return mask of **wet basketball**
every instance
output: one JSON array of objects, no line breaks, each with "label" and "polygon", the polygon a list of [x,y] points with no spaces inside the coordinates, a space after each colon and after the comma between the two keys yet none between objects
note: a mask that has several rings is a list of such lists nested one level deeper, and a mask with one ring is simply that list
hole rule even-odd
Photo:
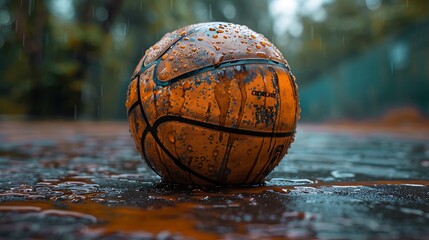
[{"label": "wet basketball", "polygon": [[215,22],[191,25],[167,34],[147,51],[138,64],[131,78],[128,90],[126,104],[131,135],[144,161],[166,182],[197,185],[236,185],[262,183],[264,179],[279,163],[284,157],[293,141],[299,113],[298,95],[295,79],[287,62],[277,48],[263,36],[242,25]]}]

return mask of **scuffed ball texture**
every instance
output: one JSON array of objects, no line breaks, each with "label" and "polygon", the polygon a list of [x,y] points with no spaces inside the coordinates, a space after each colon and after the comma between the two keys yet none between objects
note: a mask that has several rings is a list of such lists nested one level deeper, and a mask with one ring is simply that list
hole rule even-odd
[{"label": "scuffed ball texture", "polygon": [[293,141],[299,113],[297,86],[288,64],[276,47],[263,36],[242,25],[215,22],[191,25],[169,33],[147,51],[137,66],[129,84],[126,104],[131,135],[144,160],[166,182],[197,185],[237,185],[261,183],[264,179],[282,159]]}]

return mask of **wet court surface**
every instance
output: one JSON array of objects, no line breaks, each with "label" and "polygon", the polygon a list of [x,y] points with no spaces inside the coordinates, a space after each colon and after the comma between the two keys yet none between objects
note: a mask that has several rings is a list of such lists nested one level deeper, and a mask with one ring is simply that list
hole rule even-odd
[{"label": "wet court surface", "polygon": [[20,123],[2,122],[0,126],[0,238],[107,239],[265,239],[305,238],[338,239],[429,239],[429,132],[405,129],[399,133],[394,129],[377,132],[370,128],[330,127],[300,125],[295,141],[286,158],[267,178],[265,185],[246,187],[198,187],[167,185],[160,182],[160,178],[153,173],[140,158],[129,135],[127,123]]}]

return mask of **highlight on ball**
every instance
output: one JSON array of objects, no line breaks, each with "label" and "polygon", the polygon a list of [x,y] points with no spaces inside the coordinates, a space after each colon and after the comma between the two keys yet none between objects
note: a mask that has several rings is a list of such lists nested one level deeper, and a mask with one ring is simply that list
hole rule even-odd
[{"label": "highlight on ball", "polygon": [[126,104],[131,135],[142,157],[153,170],[166,182],[199,185],[233,185],[261,183],[264,179],[282,159],[293,141],[299,114],[297,86],[288,64],[278,49],[263,36],[244,26],[230,23],[215,22],[191,25],[166,34],[160,41],[146,51],[132,75],[128,90]]}]

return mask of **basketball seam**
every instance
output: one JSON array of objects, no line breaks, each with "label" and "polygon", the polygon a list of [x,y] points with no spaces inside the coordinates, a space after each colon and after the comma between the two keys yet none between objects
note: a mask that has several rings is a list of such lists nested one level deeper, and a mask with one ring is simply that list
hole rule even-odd
[{"label": "basketball seam", "polygon": [[[177,116],[164,116],[159,118],[151,125],[145,113],[140,93],[140,77],[142,73],[154,65],[152,78],[156,86],[166,87],[183,79],[195,76],[205,72],[223,68],[236,66],[246,64],[263,64],[272,65],[283,68],[291,75],[290,68],[287,64],[267,59],[244,59],[224,62],[220,64],[206,66],[182,74],[173,78],[168,81],[160,81],[157,77],[156,73],[161,60],[162,55],[169,51],[174,45],[186,36],[194,32],[197,27],[189,31],[175,41],[152,62],[145,66],[143,61],[140,71],[131,78],[131,81],[138,77],[137,89],[138,91],[138,100],[129,107],[128,112],[128,116],[139,104],[140,106],[141,114],[146,124],[145,128],[140,139],[141,148],[144,156],[148,157],[145,150],[144,141],[149,131],[153,138],[158,145],[173,162],[178,167],[187,173],[209,182],[219,184],[224,184],[216,180],[207,177],[193,170],[184,164],[167,149],[158,137],[158,127],[163,123],[175,121],[185,123],[191,124],[223,132],[261,137],[289,137],[294,135],[296,131],[296,121],[293,130],[289,132],[272,132],[261,132],[249,130],[226,127]],[[294,80],[292,78],[291,85],[296,96],[298,95]],[[145,161],[153,171],[157,172],[147,158]],[[296,118],[297,110],[295,113],[295,120]]]},{"label": "basketball seam", "polygon": [[[272,138],[271,136],[268,149],[271,149],[270,153],[268,158],[271,159],[266,163],[265,163],[263,167],[260,169],[259,173],[255,176],[253,181],[256,181],[260,176],[264,175],[266,171],[269,167],[271,165],[270,163],[272,160],[272,153],[276,145],[277,140],[274,140],[274,144],[273,149],[271,145],[273,140],[273,136]],[[268,70],[273,74],[273,78],[277,84],[278,86],[278,76],[276,70],[275,71],[272,67],[268,67]],[[274,122],[272,130],[272,132],[274,132],[275,124],[275,122]],[[276,111],[278,111],[278,104],[277,107]]]},{"label": "basketball seam", "polygon": [[172,159],[173,163],[181,169],[186,172],[188,172],[206,181],[217,184],[221,184],[221,183],[213,179],[211,179],[197,172],[185,165],[170,152],[164,145],[160,140],[157,135],[157,130],[156,128],[151,130],[154,132],[151,132],[152,136],[156,142],[167,155]]},{"label": "basketball seam", "polygon": [[[168,50],[172,48],[173,44],[174,45],[188,35],[191,34],[200,28],[201,26],[200,27],[196,27],[192,29],[191,29],[172,43],[161,53],[160,53],[158,57],[146,66],[145,65],[144,63],[147,57],[146,54],[144,57],[141,68],[138,73],[137,73],[130,79],[133,80],[138,75],[139,75],[144,71],[150,67],[154,64],[159,62],[159,60]],[[217,24],[217,22],[215,22],[209,26]]]},{"label": "basketball seam", "polygon": [[144,138],[149,130],[150,126],[150,125],[147,119],[142,105],[140,93],[140,75],[138,75],[137,84],[137,90],[138,104],[140,107],[141,114],[146,124],[146,126],[144,130],[143,131],[142,136],[140,136],[140,144],[143,156],[145,157],[145,161],[148,166],[156,173],[159,175],[158,173],[150,162],[146,157],[147,155],[145,149],[144,142]]},{"label": "basketball seam", "polygon": [[156,60],[156,63],[153,76],[153,80],[157,86],[165,87],[170,85],[183,79],[186,78],[192,77],[205,72],[226,67],[230,67],[247,64],[264,64],[278,66],[284,68],[287,72],[291,72],[289,66],[283,63],[267,59],[252,59],[243,59],[224,62],[220,64],[214,64],[202,67],[182,74],[173,78],[168,81],[161,81],[157,78],[156,73],[157,69],[159,65],[160,59]]},{"label": "basketball seam", "polygon": [[[137,86],[138,96],[138,100],[140,107],[141,113],[143,118],[146,123],[146,127],[141,137],[140,142],[142,150],[143,155],[147,155],[144,146],[144,141],[148,132],[150,132],[155,141],[161,148],[172,160],[175,164],[177,166],[181,169],[186,172],[188,172],[206,181],[217,184],[221,184],[221,183],[215,180],[206,177],[196,172],[182,163],[171,153],[168,150],[161,142],[157,135],[157,128],[156,128],[150,124],[144,111],[143,106],[141,101],[140,90],[140,74],[139,76]],[[149,167],[157,173],[157,172],[152,165],[148,159],[145,159],[145,160]]]},{"label": "basketball seam", "polygon": [[137,100],[135,101],[137,102],[135,102],[129,107],[127,112],[127,116],[131,115],[130,114],[134,109],[135,108],[141,103]]},{"label": "basketball seam", "polygon": [[248,182],[248,181],[250,178],[250,176],[254,170],[254,168],[255,168],[259,158],[259,156],[262,150],[265,139],[262,139],[262,144],[261,142],[260,147],[251,167],[247,174],[245,180],[244,178],[244,182]]},{"label": "basketball seam", "polygon": [[246,135],[260,137],[287,137],[291,136],[295,134],[295,130],[287,132],[260,132],[251,130],[232,128],[213,124],[199,121],[187,118],[171,115],[166,115],[168,116],[163,116],[159,118],[154,122],[153,127],[156,128],[163,123],[168,122],[179,122],[186,123],[214,130],[221,131],[229,133],[236,134]]}]

